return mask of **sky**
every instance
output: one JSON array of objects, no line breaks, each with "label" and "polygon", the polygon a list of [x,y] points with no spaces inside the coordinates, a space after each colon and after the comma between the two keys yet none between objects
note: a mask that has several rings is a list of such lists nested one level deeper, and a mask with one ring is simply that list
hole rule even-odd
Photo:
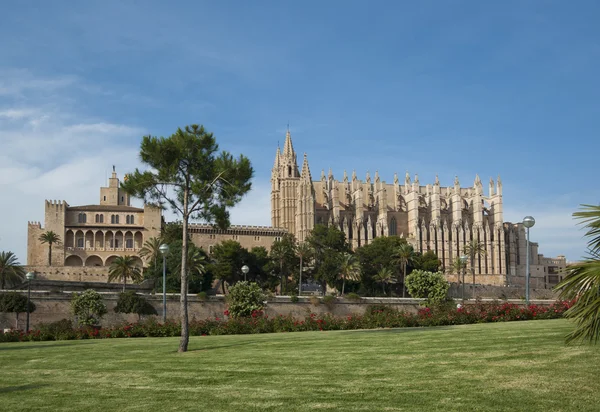
[{"label": "sky", "polygon": [[140,166],[139,147],[142,135],[168,136],[187,124],[202,124],[215,134],[221,149],[248,156],[255,170],[252,190],[232,212],[232,224],[270,225],[270,173],[278,143],[282,146],[288,123],[300,165],[306,152],[314,179],[331,168],[337,180],[354,169],[360,179],[377,170],[384,181],[392,182],[394,173],[418,175],[422,184],[433,183],[437,173],[442,186],[451,186],[457,175],[462,187],[472,185],[477,173],[485,183],[502,176],[505,221],[519,222],[528,214],[537,219],[530,236],[545,256],[566,255],[569,261],[579,260],[586,254],[585,232],[571,215],[583,204],[599,204],[600,189],[596,181],[600,123],[600,3],[552,1],[417,1],[256,1],[103,1],[5,2],[0,17],[0,251],[12,251],[26,264],[27,221],[44,221],[44,199],[66,200],[70,205],[95,204],[113,164],[120,176]]}]

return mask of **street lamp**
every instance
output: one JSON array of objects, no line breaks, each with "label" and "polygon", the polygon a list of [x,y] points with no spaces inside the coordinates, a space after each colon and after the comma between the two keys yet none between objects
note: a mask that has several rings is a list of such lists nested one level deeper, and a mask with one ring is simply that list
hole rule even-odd
[{"label": "street lamp", "polygon": [[243,265],[241,269],[244,275],[244,281],[246,281],[246,276],[249,271],[249,267],[247,265]]},{"label": "street lamp", "polygon": [[531,216],[526,216],[523,220],[523,226],[527,229],[526,234],[526,304],[529,305],[529,299],[530,291],[529,293],[530,283],[530,258],[529,235],[529,229],[535,225],[535,219]]},{"label": "street lamp", "polygon": [[35,273],[33,272],[29,272],[26,274],[26,278],[28,282],[28,288],[27,303],[27,307],[26,328],[26,333],[30,332],[29,331],[30,315],[30,297],[31,281],[36,278],[35,277]]},{"label": "street lamp", "polygon": [[168,254],[169,250],[169,246],[166,244],[161,244],[159,248],[159,250],[163,257],[163,323],[166,323],[166,316],[167,312],[166,305],[166,255]]},{"label": "street lamp", "polygon": [[461,263],[462,269],[462,299],[463,303],[465,299],[465,277],[466,267],[466,263],[469,257],[466,255],[464,255],[459,258]]}]

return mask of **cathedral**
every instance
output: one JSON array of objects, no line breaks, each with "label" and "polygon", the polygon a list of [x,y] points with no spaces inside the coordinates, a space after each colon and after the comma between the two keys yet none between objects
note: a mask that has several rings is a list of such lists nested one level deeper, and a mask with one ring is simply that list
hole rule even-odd
[{"label": "cathedral", "polygon": [[[332,172],[321,172],[320,180],[313,181],[306,153],[300,169],[289,130],[287,131],[283,151],[277,148],[271,179],[271,222],[273,227],[281,228],[295,235],[299,242],[304,241],[316,224],[334,225],[344,232],[353,249],[368,244],[376,237],[396,235],[405,238],[419,252],[433,251],[439,258],[443,267],[448,268],[455,259],[465,254],[465,245],[474,240],[485,246],[485,254],[476,258],[474,269],[479,283],[500,285],[520,283],[517,279],[524,277],[526,248],[525,231],[522,223],[513,224],[503,220],[502,183],[499,176],[495,183],[491,178],[485,195],[482,180],[476,175],[472,186],[462,187],[457,176],[452,187],[441,187],[438,178],[431,184],[421,185],[417,174],[412,180],[407,172],[402,182],[396,174],[391,184],[384,182],[376,172],[372,178],[368,172],[364,181],[358,179],[354,171],[350,178],[345,171],[341,181],[335,179]],[[538,243],[530,242],[532,278],[537,278],[545,286],[559,281],[558,271],[567,264],[563,255],[553,260],[537,253]]]}]

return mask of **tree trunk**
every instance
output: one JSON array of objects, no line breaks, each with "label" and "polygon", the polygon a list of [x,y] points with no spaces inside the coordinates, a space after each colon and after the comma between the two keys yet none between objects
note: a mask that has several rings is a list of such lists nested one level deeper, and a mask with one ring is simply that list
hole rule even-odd
[{"label": "tree trunk", "polygon": [[403,272],[402,289],[402,297],[405,298],[405,284],[406,274],[406,270],[407,264],[405,263],[407,262],[403,263]]},{"label": "tree trunk", "polygon": [[189,222],[188,205],[189,189],[184,189],[183,210],[183,214],[182,218],[183,222],[182,257],[181,270],[181,292],[180,302],[181,306],[180,310],[181,314],[181,338],[178,352],[186,352],[188,347],[189,337],[189,333],[187,295],[188,281],[187,276],[188,268],[187,270],[188,262],[187,256],[188,254],[188,220]]},{"label": "tree trunk", "polygon": [[48,266],[51,266],[51,257],[52,247],[52,243],[49,243],[48,261],[49,262]]},{"label": "tree trunk", "polygon": [[283,295],[284,295],[285,291],[284,281],[283,268],[283,260],[280,260],[280,271],[281,281],[280,294]]},{"label": "tree trunk", "polygon": [[385,297],[386,294],[385,291],[385,284],[386,283],[382,282],[382,289]]},{"label": "tree trunk", "polygon": [[19,314],[18,312],[14,313],[16,314],[16,324],[15,329],[18,330],[19,328],[18,323],[19,325]]},{"label": "tree trunk", "polygon": [[343,280],[341,293],[342,297],[344,295],[345,283],[345,275],[343,275]]},{"label": "tree trunk", "polygon": [[124,273],[123,278],[123,292],[125,292],[126,288],[126,276]]},{"label": "tree trunk", "polygon": [[301,254],[300,257],[300,264],[299,279],[298,296],[302,295],[301,294],[302,282],[302,274],[303,262],[303,258]]}]

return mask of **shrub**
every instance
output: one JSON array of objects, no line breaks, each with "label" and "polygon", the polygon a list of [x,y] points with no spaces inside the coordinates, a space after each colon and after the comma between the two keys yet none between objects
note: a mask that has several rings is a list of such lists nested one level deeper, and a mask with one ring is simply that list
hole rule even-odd
[{"label": "shrub", "polygon": [[294,293],[290,295],[290,301],[293,303],[297,303],[299,300],[298,296],[296,296],[298,295]]},{"label": "shrub", "polygon": [[[27,296],[16,292],[9,292],[0,294],[0,312],[9,313],[15,313],[16,319],[16,329],[18,329],[19,317],[19,313],[27,312]],[[37,306],[31,301],[29,303],[29,312],[31,313],[35,311]]]},{"label": "shrub", "polygon": [[327,295],[322,298],[323,303],[330,309],[332,309],[337,299],[335,296],[331,295]]},{"label": "shrub", "polygon": [[348,293],[346,296],[347,299],[353,301],[360,301],[361,299],[361,298],[357,293],[351,292],[352,293]]},{"label": "shrub", "polygon": [[321,299],[317,296],[311,296],[310,299],[311,304],[314,306],[319,306],[321,303]]},{"label": "shrub", "polygon": [[421,270],[413,270],[406,278],[406,286],[409,293],[412,297],[419,298],[426,298],[428,306],[443,302],[446,298],[449,287],[449,283],[441,272],[429,272]]},{"label": "shrub", "polygon": [[254,311],[262,311],[266,297],[258,284],[253,282],[242,281],[237,283],[229,288],[229,294],[227,297],[230,316],[233,318],[247,317],[251,316]]},{"label": "shrub", "polygon": [[99,325],[101,319],[107,312],[106,306],[102,300],[102,296],[93,290],[89,289],[79,294],[75,294],[71,301],[71,309],[77,320],[78,324],[86,326],[95,326]]},{"label": "shrub", "polygon": [[208,297],[207,293],[204,291],[202,291],[198,293],[197,296],[200,301],[206,301]]},{"label": "shrub", "polygon": [[157,315],[157,311],[143,296],[139,295],[132,291],[129,291],[120,293],[118,299],[117,304],[114,310],[117,313],[133,313],[137,314],[139,320],[144,315]]}]

